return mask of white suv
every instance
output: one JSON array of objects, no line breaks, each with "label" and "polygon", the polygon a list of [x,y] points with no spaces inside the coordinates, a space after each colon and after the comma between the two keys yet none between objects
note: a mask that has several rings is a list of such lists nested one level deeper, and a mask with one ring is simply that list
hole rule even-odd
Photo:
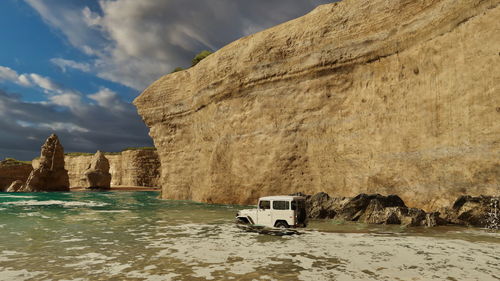
[{"label": "white suv", "polygon": [[260,198],[258,202],[258,209],[248,209],[239,211],[236,217],[239,223],[269,227],[287,228],[292,227],[307,227],[307,216],[305,202],[305,198],[300,196],[269,196]]}]

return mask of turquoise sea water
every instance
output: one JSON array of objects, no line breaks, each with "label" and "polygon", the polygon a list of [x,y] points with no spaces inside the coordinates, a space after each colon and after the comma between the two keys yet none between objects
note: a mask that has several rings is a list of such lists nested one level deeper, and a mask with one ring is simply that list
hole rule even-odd
[{"label": "turquoise sea water", "polygon": [[68,193],[50,193],[22,194],[0,193],[0,280],[500,280],[500,234],[479,229],[451,227],[425,228],[402,228],[398,226],[373,226],[358,224],[341,224],[329,221],[314,221],[300,235],[279,237],[241,231],[234,224],[234,214],[243,206],[212,205],[183,201],[158,200],[158,192],[72,192]]}]

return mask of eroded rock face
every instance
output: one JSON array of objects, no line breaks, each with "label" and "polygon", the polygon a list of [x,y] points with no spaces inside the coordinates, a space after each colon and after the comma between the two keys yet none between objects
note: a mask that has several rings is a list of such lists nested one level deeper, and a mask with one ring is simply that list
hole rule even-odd
[{"label": "eroded rock face", "polygon": [[379,194],[360,194],[353,198],[348,198],[342,197],[338,198],[334,198],[323,192],[310,196],[306,196],[306,201],[308,209],[308,217],[314,219],[334,219],[340,221],[355,221],[370,224],[397,224],[405,226],[426,226],[430,227],[449,223],[441,217],[439,212],[426,213],[424,210],[416,208],[408,208],[402,200],[402,199],[395,195],[383,196]]},{"label": "eroded rock face", "polygon": [[359,194],[359,195],[349,200],[342,208],[338,213],[337,218],[348,221],[370,221],[370,215],[373,215],[375,212],[383,210],[389,207],[402,207],[406,208],[406,206],[402,199],[395,195],[383,196],[379,194],[374,194],[370,195],[364,194]]},{"label": "eroded rock face", "polygon": [[323,191],[340,196],[350,197],[363,193],[398,194],[408,205],[429,211],[449,205],[460,195],[496,194],[500,183],[499,136],[500,97],[498,90],[500,67],[498,44],[500,40],[500,0],[484,0],[456,1],[351,0],[318,7],[308,15],[236,41],[216,52],[191,69],[164,76],[147,88],[134,102],[147,125],[160,155],[162,171],[162,197],[221,203],[254,204],[259,196],[286,194],[302,191],[311,194]]},{"label": "eroded rock face", "polygon": [[[109,172],[112,176],[111,181],[111,186],[125,186],[132,187],[136,186],[151,187],[159,187],[160,175],[160,163],[158,155],[155,150],[145,149],[138,149],[136,150],[126,151],[116,154],[108,154],[104,153],[109,162],[110,168]],[[87,181],[84,175],[90,164],[93,156],[84,155],[80,156],[67,155],[65,158],[65,167],[68,171],[71,188],[82,187],[87,186]]]},{"label": "eroded rock face", "polygon": [[10,186],[6,189],[6,192],[16,192],[20,191],[24,184],[24,182],[20,180],[15,180],[17,181],[12,182]]},{"label": "eroded rock face", "polygon": [[109,189],[111,184],[111,175],[109,172],[110,168],[109,161],[101,151],[97,151],[95,155],[93,156],[90,164],[87,170],[84,174],[86,179],[87,185],[86,187],[92,189]]},{"label": "eroded rock face", "polygon": [[321,192],[311,196],[307,197],[306,201],[308,210],[308,215],[310,218],[321,219],[334,218],[341,209],[349,200],[349,198],[334,198],[330,197],[327,193]]},{"label": "eroded rock face", "polygon": [[41,154],[38,167],[31,172],[26,182],[17,192],[30,192],[53,191],[69,191],[69,183],[68,172],[64,168],[64,149],[56,135],[52,133],[41,148]]},{"label": "eroded rock face", "polygon": [[13,159],[7,159],[0,162],[0,191],[6,191],[12,182],[19,180],[25,182],[33,169],[31,165],[17,161]]},{"label": "eroded rock face", "polygon": [[500,200],[500,197],[488,196],[481,196],[477,197],[467,196],[462,196],[456,200],[452,207],[442,211],[445,219],[455,224],[480,227],[486,227],[490,224],[494,224],[496,222],[491,221],[491,215],[496,212],[499,212],[498,208]]}]

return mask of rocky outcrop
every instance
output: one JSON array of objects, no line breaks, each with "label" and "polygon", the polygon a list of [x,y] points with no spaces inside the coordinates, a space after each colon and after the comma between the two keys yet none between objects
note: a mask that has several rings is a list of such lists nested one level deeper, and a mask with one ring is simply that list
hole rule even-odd
[{"label": "rocky outcrop", "polygon": [[190,69],[164,76],[147,88],[134,102],[148,127],[161,158],[163,198],[184,199],[207,202],[253,204],[259,196],[299,192],[314,193],[323,191],[340,196],[352,197],[360,193],[398,194],[408,205],[428,210],[450,205],[459,195],[496,195],[500,182],[500,121],[500,96],[498,92],[500,65],[498,43],[500,39],[500,0],[473,0],[467,1],[445,0],[423,1],[388,0],[350,0],[322,6],[305,16],[233,42]]},{"label": "rocky outcrop", "polygon": [[500,197],[486,196],[473,197],[471,196],[462,196],[457,199],[451,208],[444,208],[441,210],[443,218],[452,223],[467,226],[486,227],[499,224],[498,217],[500,205]]},{"label": "rocky outcrop", "polygon": [[[306,196],[307,200],[308,211],[308,215],[310,218],[321,219],[334,218],[337,214],[350,200],[350,198],[333,198],[323,191],[312,196]],[[300,195],[299,193],[294,195]]]},{"label": "rocky outcrop", "polygon": [[67,170],[64,169],[65,162],[64,161],[64,149],[56,135],[52,134],[43,145],[41,149],[41,155],[39,161],[38,167],[31,172],[25,184],[16,191],[19,192],[31,192],[54,191],[69,191],[69,179]]},{"label": "rocky outcrop", "polygon": [[[109,162],[110,167],[109,172],[112,176],[111,181],[111,187],[121,186],[136,187],[134,186],[151,187],[159,187],[160,171],[160,162],[156,151],[149,149],[136,149],[134,150],[127,150],[120,153],[112,153],[114,154],[103,153]],[[87,181],[84,175],[92,160],[92,155],[66,155],[65,159],[66,163],[66,168],[69,174],[71,188],[83,187],[87,187]]]},{"label": "rocky outcrop", "polygon": [[444,219],[440,218],[438,212],[432,213],[427,213],[420,209],[407,207],[401,198],[395,195],[383,196],[379,194],[360,194],[353,198],[347,198],[343,197],[337,198],[333,198],[323,192],[310,196],[306,196],[306,203],[309,218],[316,219],[334,219],[340,221],[353,221],[371,224],[398,224],[406,226],[434,226],[448,223]]},{"label": "rocky outcrop", "polygon": [[25,182],[33,169],[31,165],[23,162],[12,159],[6,159],[0,162],[0,192],[5,190],[15,181],[19,180]]},{"label": "rocky outcrop", "polygon": [[17,181],[12,182],[10,186],[6,189],[6,192],[19,192],[22,188],[24,184],[24,181],[20,180],[15,180]]},{"label": "rocky outcrop", "polygon": [[108,159],[104,155],[101,151],[97,151],[95,155],[93,156],[90,164],[87,170],[84,174],[86,179],[87,184],[86,187],[92,189],[109,189],[111,182],[111,174],[109,173],[110,167]]}]

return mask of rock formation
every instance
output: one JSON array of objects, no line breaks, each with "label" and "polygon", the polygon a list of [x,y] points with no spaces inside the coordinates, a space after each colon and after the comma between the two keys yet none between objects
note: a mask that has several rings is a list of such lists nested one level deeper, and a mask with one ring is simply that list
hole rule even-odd
[{"label": "rock formation", "polygon": [[490,219],[491,214],[499,210],[493,210],[499,207],[500,197],[486,196],[473,197],[469,196],[462,196],[457,199],[451,208],[443,208],[441,211],[443,218],[451,223],[460,225],[482,227],[487,227],[490,223],[495,225],[495,222]]},{"label": "rock formation", "polygon": [[52,133],[41,148],[41,154],[38,167],[31,172],[25,184],[16,191],[20,192],[30,192],[53,191],[69,191],[69,183],[68,172],[64,168],[64,149],[56,135]]},{"label": "rock formation", "polygon": [[111,174],[109,173],[110,167],[108,159],[104,155],[101,151],[97,151],[95,155],[93,156],[88,168],[86,172],[84,173],[87,184],[86,187],[92,189],[109,189],[111,182]]},{"label": "rock formation", "polygon": [[24,184],[24,181],[20,180],[15,180],[17,181],[12,182],[10,186],[6,189],[6,192],[16,192],[20,191]]},{"label": "rock formation", "polygon": [[395,195],[383,196],[379,194],[360,194],[352,198],[333,198],[323,192],[321,192],[313,196],[306,196],[306,203],[309,218],[316,219],[333,219],[341,221],[354,221],[371,224],[400,224],[406,226],[433,226],[447,224],[446,220],[440,217],[438,212],[428,213],[420,209],[407,207],[401,198]]},{"label": "rock formation", "polygon": [[188,199],[207,202],[253,204],[259,196],[299,192],[314,193],[325,191],[336,196],[354,196],[360,193],[398,194],[408,205],[428,210],[450,205],[459,195],[496,195],[500,182],[500,121],[500,100],[499,87],[500,59],[498,45],[500,41],[500,0],[445,0],[423,1],[391,0],[350,0],[321,6],[305,16],[236,41],[214,53],[193,68],[164,76],[147,88],[134,102],[148,127],[161,159],[163,198]]},{"label": "rock formation", "polygon": [[[159,187],[160,173],[160,163],[158,155],[155,150],[147,149],[137,149],[135,150],[129,150],[118,153],[109,154],[103,153],[109,162],[110,168],[109,172],[112,176],[111,181],[111,186],[122,186],[133,187],[137,186],[148,187]],[[87,181],[84,175],[92,160],[93,155],[65,155],[65,167],[68,171],[71,188],[82,187],[87,186]],[[34,160],[34,165],[36,168],[36,160]]]},{"label": "rock formation", "polygon": [[12,159],[6,159],[0,162],[0,192],[5,190],[9,187],[12,182],[19,180],[25,182],[33,169],[31,165],[23,162]]}]

